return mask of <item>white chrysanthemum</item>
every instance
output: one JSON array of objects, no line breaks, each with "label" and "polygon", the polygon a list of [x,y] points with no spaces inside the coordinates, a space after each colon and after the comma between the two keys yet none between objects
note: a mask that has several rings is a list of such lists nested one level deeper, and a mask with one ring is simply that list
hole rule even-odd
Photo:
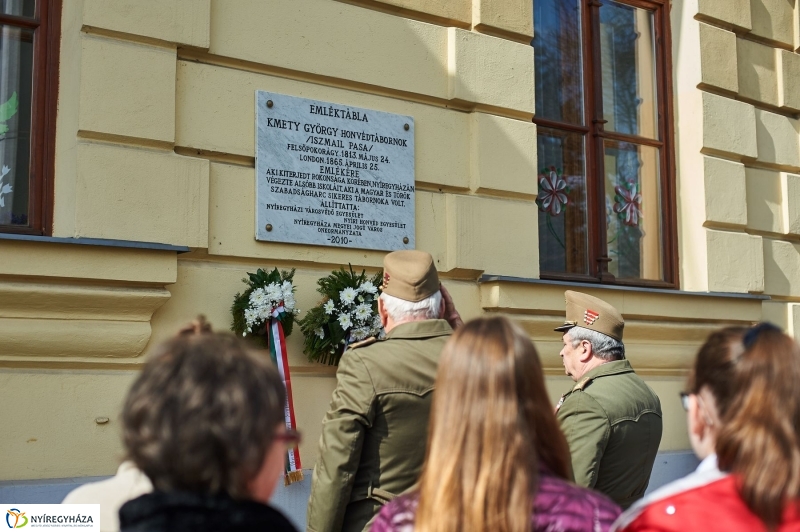
[{"label": "white chrysanthemum", "polygon": [[371,294],[375,294],[377,291],[377,287],[370,281],[366,281],[359,286],[359,291],[362,292]]},{"label": "white chrysanthemum", "polygon": [[367,337],[368,331],[364,328],[356,328],[351,330],[350,335],[350,341],[354,342],[362,340]]},{"label": "white chrysanthemum", "polygon": [[364,321],[368,320],[371,316],[372,312],[371,305],[364,303],[360,303],[362,304],[357,305],[355,309],[355,318],[360,321]]},{"label": "white chrysanthemum", "polygon": [[260,306],[264,304],[266,299],[266,295],[263,289],[259,288],[252,291],[250,295],[249,300],[251,306]]},{"label": "white chrysanthemum", "polygon": [[351,287],[348,287],[340,292],[340,299],[343,304],[348,305],[352,304],[355,299],[357,294],[356,290]]},{"label": "white chrysanthemum", "polygon": [[382,323],[381,318],[379,314],[375,314],[374,318],[372,323],[373,329],[378,329],[382,328]]},{"label": "white chrysanthemum", "polygon": [[293,289],[292,283],[288,281],[284,281],[281,287],[284,294],[291,293],[292,293]]},{"label": "white chrysanthemum", "polygon": [[266,293],[269,300],[274,303],[279,303],[283,298],[283,292],[280,286],[276,283],[270,283],[266,288]]},{"label": "white chrysanthemum", "polygon": [[244,315],[246,323],[248,328],[252,328],[256,323],[259,319],[259,315],[258,311],[251,308],[249,308],[244,311]]},{"label": "white chrysanthemum", "polygon": [[333,301],[334,300],[329,300],[324,304],[323,308],[326,314],[330,315],[335,309],[335,305]]},{"label": "white chrysanthemum", "polygon": [[343,330],[346,330],[352,326],[352,321],[350,315],[347,313],[341,313],[338,317],[338,321]]},{"label": "white chrysanthemum", "polygon": [[295,306],[295,302],[296,304],[294,297],[291,293],[284,293],[284,299],[283,297],[284,306],[287,310],[291,311]]},{"label": "white chrysanthemum", "polygon": [[315,333],[320,339],[324,339],[325,335],[324,333],[324,329],[322,327],[315,329]]}]

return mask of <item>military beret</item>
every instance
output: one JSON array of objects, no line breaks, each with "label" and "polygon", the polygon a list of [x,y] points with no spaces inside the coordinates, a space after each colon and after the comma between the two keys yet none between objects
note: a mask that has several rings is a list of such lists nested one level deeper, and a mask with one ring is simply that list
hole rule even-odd
[{"label": "military beret", "polygon": [[624,324],[624,320],[621,314],[613,306],[602,300],[584,293],[569,290],[565,292],[566,310],[566,319],[565,324],[554,329],[556,331],[565,332],[573,327],[578,326],[604,334],[622,342]]},{"label": "military beret", "polygon": [[384,275],[382,287],[383,293],[411,302],[418,302],[436,293],[440,288],[439,280],[432,256],[426,252],[415,250],[401,250],[389,253],[384,258]]}]

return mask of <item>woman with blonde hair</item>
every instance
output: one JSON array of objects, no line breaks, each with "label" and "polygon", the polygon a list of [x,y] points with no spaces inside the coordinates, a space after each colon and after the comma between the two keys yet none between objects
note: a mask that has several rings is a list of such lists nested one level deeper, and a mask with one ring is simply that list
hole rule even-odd
[{"label": "woman with blonde hair", "polygon": [[701,462],[695,473],[661,488],[629,509],[615,525],[615,529],[627,532],[658,531],[748,532],[771,531],[787,532],[800,530],[800,378],[800,346],[772,324],[763,323],[749,329],[732,327],[712,333],[698,353],[689,381],[688,391],[681,398],[687,411],[690,441]]},{"label": "woman with blonde hair", "polygon": [[473,320],[457,330],[445,346],[439,364],[428,434],[427,454],[417,490],[396,499],[382,509],[372,528],[372,532],[533,532],[557,530],[563,532],[606,531],[621,510],[604,496],[569,483],[569,451],[546,392],[541,362],[531,341],[522,330],[501,316]]}]

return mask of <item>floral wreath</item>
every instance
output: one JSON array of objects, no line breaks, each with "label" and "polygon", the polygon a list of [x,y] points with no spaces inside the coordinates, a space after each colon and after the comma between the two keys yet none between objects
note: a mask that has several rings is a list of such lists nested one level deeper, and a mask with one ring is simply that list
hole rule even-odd
[{"label": "floral wreath", "polygon": [[380,294],[380,284],[383,278],[382,270],[369,279],[364,270],[357,276],[350,265],[348,271],[342,268],[318,280],[318,292],[324,297],[317,306],[309,310],[304,318],[298,321],[304,336],[304,352],[309,360],[330,365],[337,365],[348,345],[382,333],[382,325],[377,310],[377,301]]},{"label": "floral wreath", "polygon": [[280,321],[285,337],[291,334],[295,318],[299,311],[296,307],[294,295],[294,287],[292,282],[295,270],[279,272],[277,268],[268,273],[262,269],[258,269],[256,273],[247,273],[248,277],[241,280],[249,286],[244,292],[236,294],[231,309],[233,320],[231,329],[238,335],[245,337],[249,335],[259,337],[266,346],[267,340],[267,329],[270,318],[276,318]]},{"label": "floral wreath", "polygon": [[[286,407],[284,411],[284,420],[287,430],[293,431],[297,429],[297,424],[294,407],[288,353],[285,338],[291,334],[295,317],[299,312],[295,305],[293,278],[295,270],[279,272],[277,268],[269,273],[261,269],[254,273],[248,273],[248,277],[241,280],[249,286],[244,292],[236,294],[231,309],[233,317],[232,330],[237,334],[245,337],[249,335],[257,336],[269,352],[269,356],[275,365],[286,390]],[[304,479],[298,446],[286,450],[285,460],[284,481],[287,485]]]}]

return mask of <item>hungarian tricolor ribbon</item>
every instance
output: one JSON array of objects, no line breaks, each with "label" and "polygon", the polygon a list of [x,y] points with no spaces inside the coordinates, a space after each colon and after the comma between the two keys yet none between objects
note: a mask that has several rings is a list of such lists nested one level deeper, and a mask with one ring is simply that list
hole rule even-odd
[{"label": "hungarian tricolor ribbon", "polygon": [[[291,382],[286,344],[281,319],[286,312],[285,308],[281,305],[273,310],[268,326],[268,342],[270,355],[278,370],[286,390],[285,415],[285,422],[287,430],[297,430],[297,426],[293,404]],[[304,479],[298,447],[294,447],[287,452],[284,481],[285,485],[300,481]]]}]

